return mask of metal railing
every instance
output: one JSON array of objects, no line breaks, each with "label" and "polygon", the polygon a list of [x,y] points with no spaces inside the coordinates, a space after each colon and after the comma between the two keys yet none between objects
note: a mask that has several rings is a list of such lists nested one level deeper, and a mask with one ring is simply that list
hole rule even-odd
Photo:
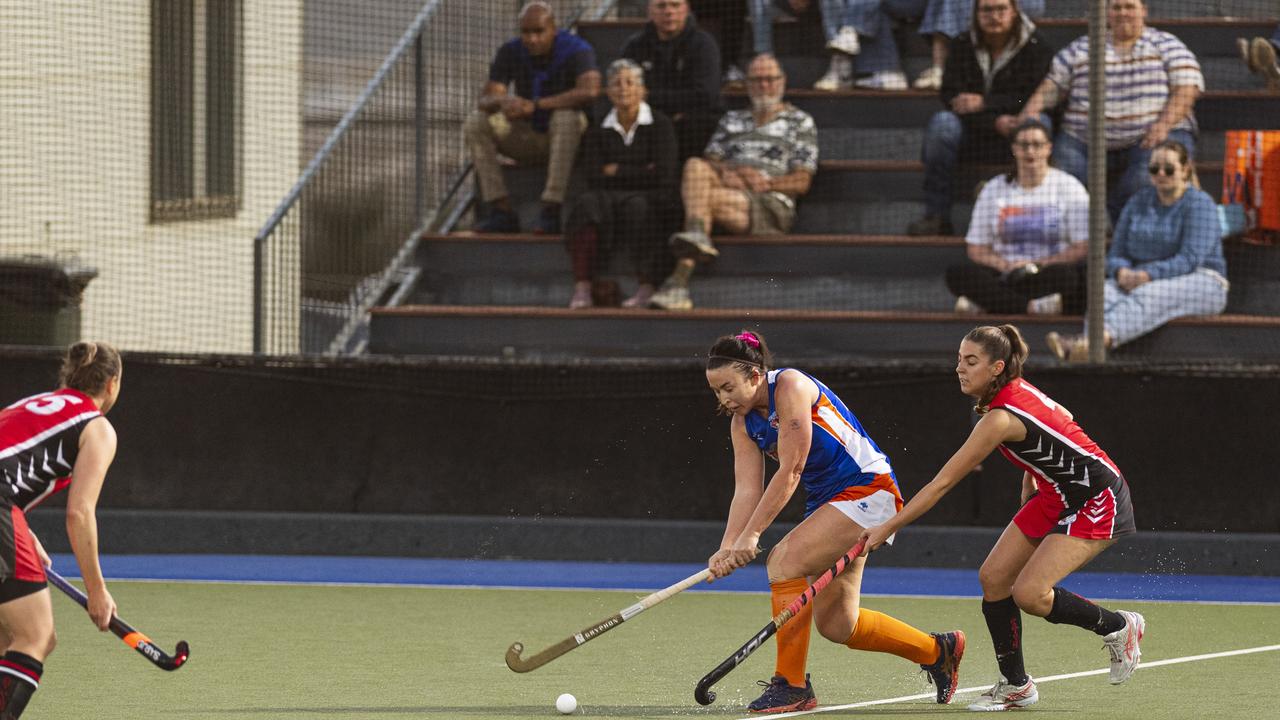
[{"label": "metal railing", "polygon": [[[292,188],[254,239],[253,350],[255,354],[342,354],[360,351],[369,307],[394,300],[417,275],[411,262],[421,230],[448,231],[471,203],[470,162],[461,140],[461,123],[472,107],[495,49],[512,34],[514,3],[497,0],[432,0],[426,3],[354,102],[333,129]],[[561,23],[570,27],[580,16],[603,17],[617,0],[581,2]]]}]

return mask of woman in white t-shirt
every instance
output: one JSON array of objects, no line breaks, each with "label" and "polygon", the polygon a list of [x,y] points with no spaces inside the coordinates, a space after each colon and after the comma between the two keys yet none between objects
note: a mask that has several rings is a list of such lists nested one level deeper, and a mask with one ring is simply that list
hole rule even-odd
[{"label": "woman in white t-shirt", "polygon": [[1084,306],[1083,262],[1088,248],[1088,194],[1082,184],[1071,175],[1048,166],[1052,147],[1048,127],[1033,119],[1018,126],[1011,138],[1016,170],[988,181],[977,198],[966,239],[969,262],[947,268],[946,283],[957,299],[955,311],[1006,314],[1080,314]]}]

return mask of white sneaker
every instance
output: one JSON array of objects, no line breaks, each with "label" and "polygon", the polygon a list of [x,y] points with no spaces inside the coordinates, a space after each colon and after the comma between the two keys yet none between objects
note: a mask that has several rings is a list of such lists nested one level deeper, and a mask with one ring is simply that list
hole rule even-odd
[{"label": "white sneaker", "polygon": [[913,88],[925,90],[937,90],[941,88],[943,76],[943,68],[938,66],[931,66],[920,74],[913,84]]},{"label": "white sneaker", "polygon": [[1061,293],[1052,293],[1052,294],[1033,299],[1028,302],[1028,313],[1036,315],[1060,315],[1063,311],[1063,297]]},{"label": "white sneaker", "polygon": [[1139,665],[1141,654],[1139,645],[1145,631],[1145,620],[1141,614],[1128,611],[1117,611],[1126,621],[1125,627],[1103,637],[1104,646],[1111,654],[1110,673],[1110,684],[1117,685],[1125,682]]},{"label": "white sneaker", "polygon": [[905,90],[909,88],[905,74],[899,70],[892,71],[878,71],[865,78],[860,78],[854,82],[857,87],[868,89],[895,90]]},{"label": "white sneaker", "polygon": [[982,308],[975,304],[966,296],[962,296],[957,297],[954,307],[954,312],[961,314],[972,315],[982,313]]},{"label": "white sneaker", "polygon": [[676,311],[687,311],[692,309],[693,305],[689,291],[687,287],[678,285],[668,281],[649,298],[649,306],[655,308]]},{"label": "white sneaker", "polygon": [[723,84],[744,84],[746,80],[745,73],[736,65],[730,65],[723,75]]},{"label": "white sneaker", "polygon": [[1032,678],[1029,675],[1026,684],[1019,686],[1009,685],[1002,676],[993,687],[979,696],[978,700],[967,707],[971,711],[1003,711],[1032,705],[1038,701],[1038,692]]},{"label": "white sneaker", "polygon": [[856,30],[850,26],[845,26],[840,28],[835,37],[828,41],[826,45],[827,49],[841,53],[850,56],[860,54],[860,43]]},{"label": "white sneaker", "polygon": [[833,91],[851,88],[853,84],[852,80],[853,70],[851,58],[837,53],[832,55],[828,71],[814,85],[814,90]]}]

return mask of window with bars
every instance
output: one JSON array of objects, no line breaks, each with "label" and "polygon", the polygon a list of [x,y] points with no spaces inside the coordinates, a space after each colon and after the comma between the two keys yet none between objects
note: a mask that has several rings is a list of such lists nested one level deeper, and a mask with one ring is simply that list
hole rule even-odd
[{"label": "window with bars", "polygon": [[241,204],[241,40],[241,0],[151,0],[151,123],[150,220],[156,222],[235,216]]}]

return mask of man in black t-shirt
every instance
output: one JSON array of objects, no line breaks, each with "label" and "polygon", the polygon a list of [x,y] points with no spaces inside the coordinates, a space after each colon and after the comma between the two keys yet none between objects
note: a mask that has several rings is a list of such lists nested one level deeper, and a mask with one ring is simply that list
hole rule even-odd
[{"label": "man in black t-shirt", "polygon": [[487,219],[474,227],[478,232],[519,232],[519,221],[511,203],[497,157],[499,151],[521,164],[547,163],[547,181],[541,197],[544,205],[535,232],[560,233],[560,212],[583,129],[588,125],[584,111],[599,94],[601,82],[592,46],[569,32],[558,31],[550,5],[539,0],[526,3],[519,15],[519,36],[505,43],[496,54],[477,109],[464,123],[464,136],[474,163],[482,200],[490,207]]}]

